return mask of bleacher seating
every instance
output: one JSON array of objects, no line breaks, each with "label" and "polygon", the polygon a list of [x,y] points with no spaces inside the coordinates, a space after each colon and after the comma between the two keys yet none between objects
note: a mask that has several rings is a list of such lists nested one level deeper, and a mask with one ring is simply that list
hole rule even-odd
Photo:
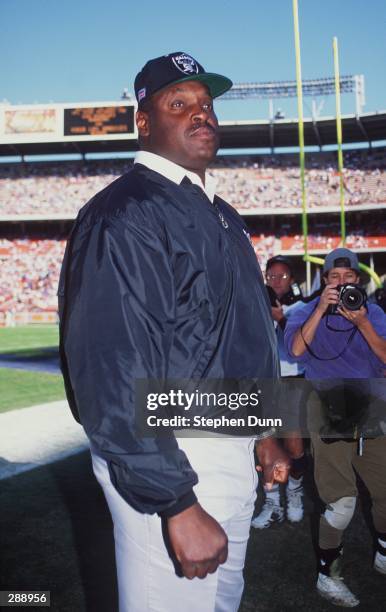
[{"label": "bleacher seating", "polygon": [[[55,215],[62,214],[75,216],[81,206],[97,192],[123,173],[131,166],[133,160],[108,160],[104,161],[73,162],[0,165],[0,216],[9,215],[20,217],[37,214]],[[293,154],[272,156],[243,156],[219,157],[210,172],[218,179],[218,193],[241,212],[264,208],[275,210],[299,210],[301,206],[301,194],[299,176],[298,157]],[[386,153],[383,149],[371,151],[366,150],[346,153],[344,175],[345,206],[350,207],[361,205],[386,205]],[[336,208],[339,204],[339,178],[336,168],[336,155],[331,153],[319,153],[306,156],[307,203],[309,208],[324,207]]]},{"label": "bleacher seating", "polygon": [[60,267],[64,252],[65,240],[44,240],[18,239],[14,240],[0,239],[0,311],[13,313],[26,311],[31,312],[51,311],[57,309],[57,289]]},{"label": "bleacher seating", "polygon": [[[21,222],[30,215],[38,215],[45,220],[65,213],[74,216],[82,205],[94,194],[130,168],[132,160],[102,160],[104,161],[12,164],[0,164],[0,217],[13,216],[24,229],[2,238],[0,233],[0,323],[9,314],[54,312],[57,307],[56,294],[60,268],[65,246],[63,227],[58,239],[58,224],[51,230],[46,228],[41,236],[32,238]],[[303,250],[303,238],[299,232],[299,220],[284,214],[300,208],[300,193],[298,156],[294,154],[272,156],[237,156],[219,157],[210,170],[218,180],[218,193],[242,212],[264,208],[284,213],[274,228],[268,221],[252,226],[252,241],[256,254],[263,269],[268,258],[277,253],[301,254]],[[345,153],[345,195],[347,208],[360,204],[386,205],[386,148]],[[339,197],[339,178],[336,172],[336,153],[307,155],[307,184],[308,204],[310,208],[324,206],[337,208]],[[386,223],[368,213],[365,226],[348,226],[347,246],[355,250],[386,250]],[[340,244],[338,219],[319,214],[309,234],[309,252],[326,252]]]}]

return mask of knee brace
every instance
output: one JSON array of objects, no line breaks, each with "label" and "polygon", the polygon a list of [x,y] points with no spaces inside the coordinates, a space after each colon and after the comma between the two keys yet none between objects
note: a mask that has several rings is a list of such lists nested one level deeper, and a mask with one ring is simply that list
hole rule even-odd
[{"label": "knee brace", "polygon": [[328,504],[324,514],[326,520],[334,529],[343,530],[349,525],[354,513],[356,502],[356,497],[343,497],[335,502]]}]

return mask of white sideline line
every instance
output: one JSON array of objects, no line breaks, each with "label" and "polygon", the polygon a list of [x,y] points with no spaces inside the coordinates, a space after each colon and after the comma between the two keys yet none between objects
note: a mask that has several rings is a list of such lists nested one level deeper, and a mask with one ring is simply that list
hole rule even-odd
[{"label": "white sideline line", "polygon": [[64,458],[88,448],[89,446],[88,440],[82,428],[72,417],[67,401],[63,400],[7,412],[0,414],[0,480],[20,473]]}]

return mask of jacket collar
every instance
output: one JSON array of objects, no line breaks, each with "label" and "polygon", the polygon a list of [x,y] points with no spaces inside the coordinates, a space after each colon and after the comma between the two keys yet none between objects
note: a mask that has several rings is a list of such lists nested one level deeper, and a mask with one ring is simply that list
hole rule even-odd
[{"label": "jacket collar", "polygon": [[198,175],[159,155],[146,151],[140,151],[135,154],[134,164],[139,163],[152,170],[157,172],[166,178],[177,184],[180,184],[186,176],[192,183],[199,186],[205,193],[210,201],[213,202],[216,190],[217,183],[216,179],[207,172],[205,175],[205,187]]}]

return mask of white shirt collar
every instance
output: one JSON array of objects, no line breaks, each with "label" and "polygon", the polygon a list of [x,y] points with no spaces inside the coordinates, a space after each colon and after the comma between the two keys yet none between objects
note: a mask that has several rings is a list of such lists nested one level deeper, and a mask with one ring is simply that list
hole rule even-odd
[{"label": "white shirt collar", "polygon": [[211,202],[213,202],[217,185],[216,179],[207,172],[205,175],[205,187],[198,175],[159,155],[146,151],[141,150],[135,154],[134,164],[139,163],[155,171],[177,184],[181,183],[185,176],[189,178],[192,183],[197,185],[202,188]]}]

